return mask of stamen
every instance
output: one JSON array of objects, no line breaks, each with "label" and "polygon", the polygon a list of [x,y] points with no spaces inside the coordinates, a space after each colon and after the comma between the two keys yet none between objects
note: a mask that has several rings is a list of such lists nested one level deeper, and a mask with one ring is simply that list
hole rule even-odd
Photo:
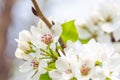
[{"label": "stamen", "polygon": [[69,69],[68,69],[64,72],[67,74],[69,74],[73,72]]},{"label": "stamen", "polygon": [[37,69],[39,65],[39,63],[37,61],[33,60],[30,65],[31,66],[35,69]]},{"label": "stamen", "polygon": [[106,18],[106,22],[112,22],[112,18],[113,17],[109,16]]},{"label": "stamen", "polygon": [[50,34],[45,34],[42,36],[42,40],[41,41],[48,45],[49,44],[51,43],[53,39],[52,40],[52,35]]},{"label": "stamen", "polygon": [[82,67],[80,71],[83,76],[85,76],[89,74],[90,70],[90,68],[85,65],[83,66]]}]

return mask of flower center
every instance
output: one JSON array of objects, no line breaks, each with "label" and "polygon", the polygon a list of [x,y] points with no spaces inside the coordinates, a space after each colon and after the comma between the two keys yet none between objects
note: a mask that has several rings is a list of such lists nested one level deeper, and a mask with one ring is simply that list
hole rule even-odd
[{"label": "flower center", "polygon": [[73,72],[69,69],[68,69],[64,72],[67,74],[69,74]]},{"label": "flower center", "polygon": [[109,16],[106,18],[106,22],[112,22],[112,18],[113,17]]},{"label": "flower center", "polygon": [[83,66],[80,71],[83,76],[85,76],[89,74],[90,70],[91,69],[85,66]]},{"label": "flower center", "polygon": [[45,34],[42,36],[42,40],[40,40],[46,44],[50,44],[51,43],[53,39],[52,40],[52,35],[50,34]]},{"label": "flower center", "polygon": [[33,60],[30,65],[31,66],[35,69],[37,69],[39,65],[39,63],[37,61]]}]

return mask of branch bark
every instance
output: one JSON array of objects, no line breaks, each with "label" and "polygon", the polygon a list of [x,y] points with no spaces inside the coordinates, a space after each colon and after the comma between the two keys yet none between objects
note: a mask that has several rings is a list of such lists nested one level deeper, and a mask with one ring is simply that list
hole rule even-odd
[{"label": "branch bark", "polygon": [[36,0],[32,0],[34,6],[36,11],[39,18],[43,20],[46,25],[50,28],[52,27],[52,25],[46,18],[43,14],[41,10],[38,5],[37,1]]}]

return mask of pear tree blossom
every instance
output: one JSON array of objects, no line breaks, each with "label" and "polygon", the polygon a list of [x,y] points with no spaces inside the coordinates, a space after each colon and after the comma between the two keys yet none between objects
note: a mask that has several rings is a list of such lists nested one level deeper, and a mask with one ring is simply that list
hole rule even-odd
[{"label": "pear tree blossom", "polygon": [[20,72],[22,72],[26,73],[26,75],[25,80],[120,80],[120,51],[119,46],[120,48],[120,41],[119,43],[120,37],[119,33],[120,31],[120,11],[119,7],[115,4],[102,4],[102,7],[98,8],[98,10],[83,23],[76,23],[75,25],[76,20],[72,20],[67,22],[62,23],[54,22],[51,20],[47,20],[44,16],[39,8],[37,3],[36,0],[32,0],[33,4],[34,2],[34,7],[32,7],[33,12],[36,16],[40,18],[42,20],[39,20],[37,27],[33,26],[31,26],[30,30],[24,30],[19,33],[19,38],[15,40],[18,42],[18,46],[15,53],[15,56],[20,59],[24,61],[24,62],[25,63],[20,66]]},{"label": "pear tree blossom", "polygon": [[54,46],[55,48],[54,44],[51,44],[53,42],[56,43],[58,40],[60,36],[62,31],[61,28],[60,24],[58,23],[55,24],[55,26],[54,24],[50,30],[40,19],[40,22],[38,22],[38,27],[36,27],[32,26],[30,30],[31,30],[32,36],[31,42],[37,47],[40,48],[44,49],[47,47],[45,46],[51,45],[49,44],[53,45],[51,47],[55,49]]},{"label": "pear tree blossom", "polygon": [[[53,70],[49,72],[50,76],[53,80],[97,80],[95,79],[102,80],[106,80],[108,79],[113,80],[117,79],[119,80],[118,76],[120,71],[118,71],[120,68],[119,66],[114,66],[117,64],[117,65],[120,64],[120,61],[116,61],[118,62],[116,63],[114,63],[113,59],[117,59],[120,58],[120,55],[116,53],[117,54],[114,54],[114,50],[113,49],[109,49],[106,45],[97,43],[93,40],[91,40],[88,44],[82,45],[81,50],[81,52],[77,53],[72,48],[70,49],[66,52],[65,51],[66,55],[66,56],[61,55],[61,56],[56,62],[56,68],[58,69],[54,70]],[[54,75],[57,74],[57,76]],[[114,65],[111,65],[112,64]]]}]

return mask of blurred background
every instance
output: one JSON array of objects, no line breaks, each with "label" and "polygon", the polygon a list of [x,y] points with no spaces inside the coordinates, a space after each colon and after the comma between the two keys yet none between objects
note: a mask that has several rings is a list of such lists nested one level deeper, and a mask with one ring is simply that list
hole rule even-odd
[{"label": "blurred background", "polygon": [[[24,80],[26,74],[20,73],[19,70],[19,65],[20,65],[24,62],[22,62],[16,58],[14,54],[17,47],[17,42],[14,40],[19,37],[18,36],[19,32],[24,29],[29,29],[31,25],[36,25],[38,21],[38,17],[37,19],[32,13],[31,8],[32,5],[31,0],[0,0],[0,80]],[[111,1],[118,3],[116,4],[120,4],[120,0],[37,0],[43,12],[46,17],[50,17],[53,16],[54,18],[59,20],[59,21],[71,19],[79,19],[79,21],[83,21],[93,13],[94,9],[99,6],[100,3],[104,1],[108,2],[112,2]]]}]

